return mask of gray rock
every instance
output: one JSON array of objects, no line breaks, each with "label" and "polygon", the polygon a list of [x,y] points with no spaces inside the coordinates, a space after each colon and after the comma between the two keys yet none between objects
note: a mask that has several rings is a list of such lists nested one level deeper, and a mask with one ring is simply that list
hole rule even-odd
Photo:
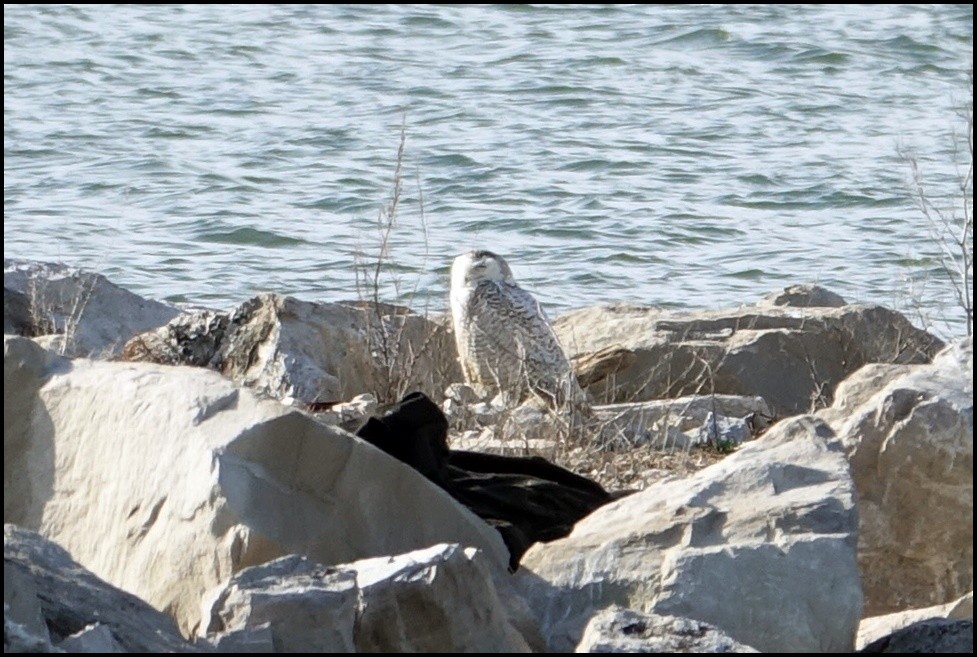
[{"label": "gray rock", "polygon": [[973,620],[941,619],[930,619],[914,623],[868,645],[858,652],[865,653],[884,653],[973,654]]},{"label": "gray rock", "polygon": [[276,651],[274,639],[270,623],[266,623],[237,630],[228,631],[214,635],[212,639],[216,651],[220,653],[236,654],[245,653],[271,653]]},{"label": "gray rock", "polygon": [[211,607],[210,621],[207,627],[208,639],[217,644],[221,652],[265,652],[270,647],[275,652],[355,652],[353,637],[358,595],[355,572],[345,567],[326,568],[297,555],[290,555],[238,572],[219,595]]},{"label": "gray rock", "polygon": [[187,365],[219,369],[221,362],[220,346],[224,341],[233,325],[234,317],[233,313],[202,309],[180,314],[161,327],[135,336],[124,345],[122,357],[130,361],[145,361],[169,365]]},{"label": "gray rock", "polygon": [[60,643],[58,647],[68,653],[124,653],[128,652],[116,639],[110,627],[100,623],[93,623],[78,632],[67,637]]},{"label": "gray rock", "polygon": [[61,353],[71,356],[111,356],[117,354],[127,340],[136,334],[161,326],[180,313],[171,305],[143,298],[110,282],[102,275],[58,264],[4,259],[5,331],[28,336],[59,334],[63,336],[57,345]]},{"label": "gray rock", "polygon": [[[35,533],[9,524],[4,524],[5,579],[12,570],[20,584],[26,583],[26,589],[18,587],[21,595],[35,594],[54,646],[67,642],[65,649],[119,646],[125,652],[200,652],[200,648],[186,641],[180,634],[174,621],[138,598],[107,583],[75,562],[65,550]],[[5,629],[7,624],[8,589],[5,582]],[[93,625],[105,629],[97,630],[98,638],[90,633]],[[34,628],[24,626],[35,636]],[[88,634],[87,639],[79,633]]]},{"label": "gray rock", "polygon": [[30,574],[5,561],[4,568],[4,609],[5,623],[9,622],[15,640],[22,643],[51,648],[51,639],[37,595],[34,579]]},{"label": "gray rock", "polygon": [[4,333],[31,336],[34,332],[34,322],[31,318],[31,308],[26,294],[4,287]]},{"label": "gray rock", "polygon": [[855,539],[857,526],[853,486],[844,452],[827,425],[809,415],[779,422],[759,440],[748,443],[729,457],[687,478],[660,483],[601,508],[579,522],[568,537],[528,549],[515,580],[538,618],[551,650],[569,651],[578,643],[586,621],[597,611],[614,605],[714,624],[738,642],[769,652],[814,651],[851,651],[861,606]]},{"label": "gray rock", "polygon": [[28,628],[10,618],[5,607],[4,622],[4,653],[41,653],[62,652],[52,646],[46,632],[42,635],[34,633]]},{"label": "gray rock", "polygon": [[781,291],[770,293],[761,300],[760,304],[776,306],[809,307],[820,307],[835,308],[847,305],[845,299],[839,295],[821,286],[812,284],[799,284],[786,287]]},{"label": "gray rock", "polygon": [[866,646],[891,635],[904,628],[919,622],[937,618],[967,620],[973,620],[973,593],[971,592],[959,599],[946,604],[917,609],[912,609],[879,616],[864,618],[860,621],[856,643],[856,649],[860,650]]},{"label": "gray rock", "polygon": [[630,609],[612,608],[599,612],[591,619],[575,652],[584,653],[757,653],[755,649],[731,639],[720,630],[706,623],[691,619],[640,613]]},{"label": "gray rock", "polygon": [[272,645],[276,652],[529,652],[529,646],[509,618],[509,612],[496,593],[492,573],[475,550],[444,544],[402,555],[363,560],[326,569],[295,554],[244,570],[235,576],[213,604],[207,638],[224,651],[258,652]]}]

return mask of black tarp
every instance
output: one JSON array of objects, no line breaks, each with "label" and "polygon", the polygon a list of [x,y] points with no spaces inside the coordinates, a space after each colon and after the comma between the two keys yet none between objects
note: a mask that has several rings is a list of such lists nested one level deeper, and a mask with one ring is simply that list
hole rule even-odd
[{"label": "black tarp", "polygon": [[416,392],[408,395],[378,416],[372,417],[357,430],[356,435],[414,468],[499,531],[510,552],[510,567],[514,570],[528,547],[538,541],[550,541],[567,535],[578,521],[599,507],[621,496],[609,493],[597,483],[554,464],[541,457],[512,457],[449,449],[447,439],[448,423],[440,408],[422,393]]}]

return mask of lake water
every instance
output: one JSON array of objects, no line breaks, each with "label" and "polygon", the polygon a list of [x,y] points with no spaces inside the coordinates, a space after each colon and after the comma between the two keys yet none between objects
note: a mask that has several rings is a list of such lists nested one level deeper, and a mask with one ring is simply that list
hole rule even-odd
[{"label": "lake water", "polygon": [[380,283],[384,298],[440,310],[446,305],[448,268],[454,255],[472,247],[505,254],[518,278],[552,313],[611,300],[677,307],[721,307],[754,301],[768,291],[799,282],[818,282],[854,301],[913,307],[962,331],[926,220],[913,205],[901,149],[917,153],[931,199],[950,206],[957,197],[954,136],[967,128],[955,111],[972,99],[973,5],[840,7],[531,6],[56,6],[4,7],[4,256],[68,262],[102,271],[115,282],[147,296],[226,307],[268,289],[316,301],[355,298],[369,287],[357,270],[374,262],[382,240],[376,221],[392,193],[402,123],[406,134],[398,210]]}]

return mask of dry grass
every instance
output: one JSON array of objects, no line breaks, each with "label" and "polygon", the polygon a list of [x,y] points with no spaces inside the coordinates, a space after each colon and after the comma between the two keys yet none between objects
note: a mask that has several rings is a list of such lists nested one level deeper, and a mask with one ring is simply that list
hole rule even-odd
[{"label": "dry grass", "polygon": [[[670,476],[684,476],[717,462],[739,447],[720,438],[695,445],[688,426],[697,427],[702,423],[697,419],[714,395],[665,404],[646,417],[643,409],[624,409],[621,416],[608,415],[608,408],[584,418],[573,411],[530,403],[514,408],[495,409],[495,414],[482,415],[481,423],[470,405],[451,416],[457,447],[516,456],[540,456],[567,469],[595,480],[609,490],[637,490]],[[752,436],[759,436],[768,425],[769,418],[758,418]],[[629,427],[622,428],[617,421],[626,415]],[[710,436],[722,436],[715,426]],[[462,442],[459,434],[467,431],[469,436]],[[713,418],[720,411],[714,405]],[[698,407],[699,413],[690,410],[693,405]]]},{"label": "dry grass", "polygon": [[[639,420],[637,430],[621,436],[619,427],[613,432],[607,430],[615,425],[612,418],[598,419],[592,416],[588,421],[578,424],[573,430],[563,429],[557,432],[555,446],[551,449],[537,452],[560,466],[597,481],[608,490],[641,490],[651,484],[673,476],[686,476],[721,460],[738,449],[738,445],[718,440],[711,440],[698,444],[677,444],[668,431],[676,429],[695,400],[690,400],[687,406],[669,410],[661,421],[656,424],[653,435],[637,435],[651,429]],[[535,450],[526,450],[526,454],[533,454]],[[613,439],[609,433],[619,433]],[[708,400],[711,395],[702,395]],[[758,430],[753,437],[760,435]]]},{"label": "dry grass", "polygon": [[[899,153],[911,170],[910,190],[914,201],[925,221],[930,243],[939,247],[936,262],[950,288],[950,292],[958,309],[963,316],[966,336],[972,336],[973,330],[973,75],[971,70],[968,100],[957,114],[965,126],[964,136],[955,131],[951,138],[957,174],[955,184],[956,197],[949,206],[941,204],[930,195],[917,156],[900,149]],[[932,326],[937,322],[923,309],[922,296],[928,293],[928,281],[909,278],[909,304],[923,326]],[[944,319],[941,323],[948,329],[947,333],[952,334],[951,322]],[[965,142],[965,150],[961,148],[961,141]]]},{"label": "dry grass", "polygon": [[609,491],[642,490],[655,483],[674,477],[685,477],[722,460],[732,452],[712,445],[705,444],[688,449],[663,450],[649,446],[637,447],[624,451],[595,451],[586,447],[570,448],[556,462],[563,467],[596,481]]},{"label": "dry grass", "polygon": [[57,345],[57,351],[61,356],[74,353],[76,345],[78,327],[94,291],[97,279],[95,274],[80,271],[76,271],[71,275],[72,283],[70,292],[51,284],[42,271],[37,270],[29,272],[26,289],[29,323],[28,330],[32,336],[61,335]]},{"label": "dry grass", "polygon": [[[406,114],[401,123],[390,195],[379,209],[376,221],[375,249],[370,253],[361,248],[356,254],[354,267],[358,297],[364,312],[367,345],[375,365],[375,388],[372,392],[381,404],[393,403],[412,390],[420,388],[430,396],[439,398],[441,390],[435,381],[438,374],[446,375],[445,367],[439,364],[438,351],[445,347],[447,331],[438,321],[432,321],[427,305],[419,314],[411,307],[418,296],[420,277],[415,277],[413,284],[407,288],[394,266],[393,237],[399,223],[399,213],[404,186],[404,167],[406,147]],[[417,178],[417,203],[419,230],[423,240],[423,254],[419,269],[424,270],[427,266],[429,246],[422,188]],[[405,299],[405,305],[395,305],[383,301],[383,290],[391,286],[398,299]]]}]

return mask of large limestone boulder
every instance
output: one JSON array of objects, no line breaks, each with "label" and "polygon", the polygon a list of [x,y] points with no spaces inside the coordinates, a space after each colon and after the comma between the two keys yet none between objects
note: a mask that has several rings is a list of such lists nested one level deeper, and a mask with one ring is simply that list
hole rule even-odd
[{"label": "large limestone boulder", "polygon": [[859,555],[867,616],[949,602],[973,589],[973,341],[969,338],[947,348],[928,366],[871,366],[857,372],[838,388],[834,406],[819,413],[836,431],[849,456],[859,500]]},{"label": "large limestone boulder", "polygon": [[31,317],[31,304],[26,294],[4,287],[4,334],[32,335],[36,332],[34,327],[36,320]]},{"label": "large limestone boulder", "polygon": [[161,328],[137,336],[126,344],[123,355],[127,360],[207,366],[217,370],[236,381],[277,398],[317,405],[349,399],[363,393],[373,393],[381,402],[393,402],[407,392],[418,389],[440,400],[445,381],[461,379],[453,339],[446,324],[423,317],[398,306],[345,303],[315,303],[275,294],[261,294],[229,312],[199,311],[182,315]]},{"label": "large limestone boulder", "polygon": [[21,645],[17,647],[48,651],[52,649],[70,652],[95,652],[98,647],[117,652],[196,652],[202,649],[183,639],[173,620],[140,599],[105,582],[75,562],[65,550],[36,533],[5,523],[4,541],[5,629],[8,624],[17,629],[16,635],[25,644],[23,637],[35,637],[35,646]]},{"label": "large limestone boulder", "polygon": [[734,310],[677,312],[630,304],[617,304],[574,310],[554,320],[554,329],[571,358],[580,353],[596,351],[614,346],[630,349],[634,355],[633,365],[588,388],[599,403],[622,403],[713,393],[762,397],[778,415],[791,415],[830,405],[834,389],[845,377],[867,363],[926,363],[943,345],[935,336],[915,328],[899,313],[877,306],[849,305],[834,307],[785,305],[776,298]]},{"label": "large limestone boulder", "polygon": [[137,334],[163,325],[180,313],[174,306],[141,297],[112,283],[101,275],[60,264],[4,259],[4,298],[5,304],[4,331],[28,336],[59,335],[53,344],[61,354],[83,356],[109,356],[117,354],[128,339]]},{"label": "large limestone boulder", "polygon": [[244,571],[235,576],[213,605],[209,635],[224,651],[234,648],[263,648],[283,652],[529,652],[529,648],[519,631],[512,625],[494,587],[492,569],[484,563],[478,551],[444,544],[398,556],[368,559],[327,569],[294,554]]},{"label": "large limestone boulder", "polygon": [[809,415],[775,424],[761,439],[749,443],[725,459],[685,479],[662,482],[598,510],[578,523],[569,537],[529,548],[516,582],[538,616],[551,650],[571,650],[580,638],[584,625],[595,612],[616,605],[649,613],[689,618],[716,626],[737,641],[765,652],[816,651],[851,651],[862,606],[855,549],[857,523],[853,486],[844,452],[827,425]]},{"label": "large limestone boulder", "polygon": [[630,609],[611,608],[597,613],[591,619],[575,652],[580,653],[756,653],[757,650],[731,639],[720,630],[706,623],[685,618],[640,613]]},{"label": "large limestone boulder", "polygon": [[503,570],[509,556],[497,533],[414,470],[340,429],[319,424],[303,413],[240,388],[219,374],[205,369],[147,364],[62,359],[52,356],[25,338],[5,336],[5,520],[31,528],[68,549],[80,563],[116,586],[132,592],[175,617],[184,631],[195,632],[199,626],[201,594],[227,582],[236,571],[289,553],[302,554],[325,565],[405,552],[444,541],[480,548],[488,561]]}]

